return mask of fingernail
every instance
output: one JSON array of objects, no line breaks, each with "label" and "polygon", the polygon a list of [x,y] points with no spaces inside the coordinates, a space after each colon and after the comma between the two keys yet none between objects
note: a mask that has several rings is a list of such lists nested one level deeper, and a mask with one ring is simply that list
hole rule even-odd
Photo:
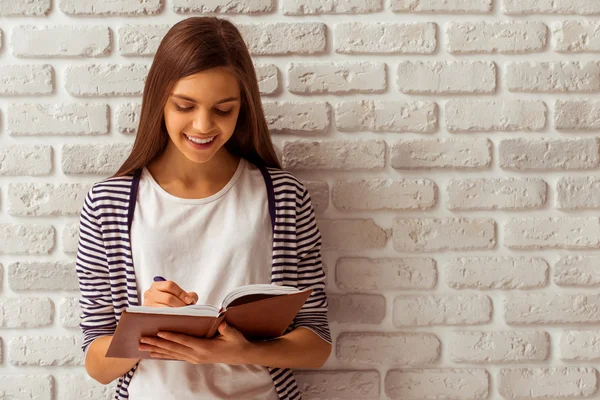
[{"label": "fingernail", "polygon": [[193,301],[191,297],[187,296],[186,295],[185,299],[188,304],[192,303]]}]

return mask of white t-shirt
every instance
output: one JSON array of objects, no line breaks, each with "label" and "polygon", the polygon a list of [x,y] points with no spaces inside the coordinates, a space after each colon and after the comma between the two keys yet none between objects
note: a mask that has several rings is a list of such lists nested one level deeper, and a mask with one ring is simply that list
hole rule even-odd
[{"label": "white t-shirt", "polygon": [[[218,306],[229,291],[244,284],[271,283],[272,253],[272,231],[265,182],[259,169],[242,158],[235,173],[223,189],[209,197],[201,199],[184,199],[169,194],[157,183],[145,167],[142,172],[131,230],[132,253],[140,303],[143,304],[143,293],[152,285],[154,276],[161,276],[176,283],[185,290],[196,292],[199,297],[198,304],[210,304]],[[196,365],[182,361],[142,359],[128,388],[130,400],[199,399],[279,399],[267,367],[252,365],[204,364]]]}]

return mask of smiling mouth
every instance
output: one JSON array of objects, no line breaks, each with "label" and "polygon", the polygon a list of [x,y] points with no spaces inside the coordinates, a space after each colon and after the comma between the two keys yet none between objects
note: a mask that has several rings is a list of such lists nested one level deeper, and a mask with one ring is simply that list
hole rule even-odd
[{"label": "smiling mouth", "polygon": [[214,136],[203,139],[198,138],[196,137],[192,137],[185,134],[183,135],[190,141],[197,144],[207,144],[211,142],[215,139],[216,135]]}]

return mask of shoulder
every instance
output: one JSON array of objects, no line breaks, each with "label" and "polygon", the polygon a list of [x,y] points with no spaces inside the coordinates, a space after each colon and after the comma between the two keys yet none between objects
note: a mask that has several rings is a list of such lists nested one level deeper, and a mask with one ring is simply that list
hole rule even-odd
[{"label": "shoulder", "polygon": [[124,201],[128,198],[131,189],[134,176],[132,175],[128,175],[124,176],[107,178],[97,182],[92,185],[87,195],[88,201],[94,202],[103,200]]},{"label": "shoulder", "polygon": [[307,192],[304,184],[295,176],[291,172],[276,168],[266,168],[271,178],[272,183],[274,192],[287,192],[291,194],[294,193],[297,197],[301,198],[305,196]]}]

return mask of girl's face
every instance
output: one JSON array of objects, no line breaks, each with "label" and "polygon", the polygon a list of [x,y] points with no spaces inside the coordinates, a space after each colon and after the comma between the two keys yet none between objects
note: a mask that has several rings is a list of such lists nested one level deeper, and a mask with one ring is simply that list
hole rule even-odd
[{"label": "girl's face", "polygon": [[237,80],[232,73],[223,68],[214,68],[180,79],[175,85],[168,99],[164,109],[164,115],[165,123],[170,139],[168,146],[173,146],[188,159],[195,163],[206,163],[217,154],[223,155],[226,150],[223,146],[233,135],[241,105],[240,89]]}]

